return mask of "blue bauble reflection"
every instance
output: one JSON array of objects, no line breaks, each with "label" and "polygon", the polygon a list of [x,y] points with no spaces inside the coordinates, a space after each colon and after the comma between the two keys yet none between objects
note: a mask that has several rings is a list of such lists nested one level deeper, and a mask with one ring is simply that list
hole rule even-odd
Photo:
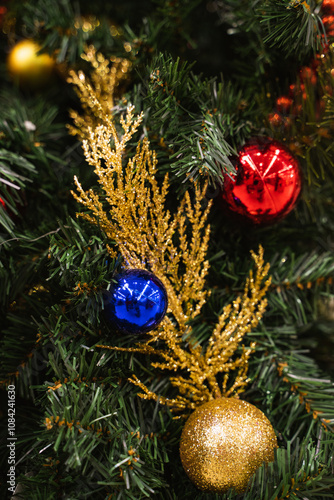
[{"label": "blue bauble reflection", "polygon": [[105,293],[104,300],[104,307],[107,320],[114,324],[118,330],[124,333],[135,334],[144,333],[154,329],[161,321],[166,313],[168,303],[166,290],[163,284],[154,274],[144,270],[133,269],[121,272],[116,278],[117,282],[110,291]]}]

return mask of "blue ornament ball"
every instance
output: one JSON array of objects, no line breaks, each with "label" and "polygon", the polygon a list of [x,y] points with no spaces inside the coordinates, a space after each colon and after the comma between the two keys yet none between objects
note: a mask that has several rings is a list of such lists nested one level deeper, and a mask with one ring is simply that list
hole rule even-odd
[{"label": "blue ornament ball", "polygon": [[105,294],[104,301],[104,308],[107,321],[110,321],[120,332],[130,334],[139,334],[154,330],[162,320],[166,313],[168,302],[167,293],[165,288],[161,281],[152,273],[145,270],[137,269],[131,269],[122,272],[116,276],[116,282],[112,288]]}]

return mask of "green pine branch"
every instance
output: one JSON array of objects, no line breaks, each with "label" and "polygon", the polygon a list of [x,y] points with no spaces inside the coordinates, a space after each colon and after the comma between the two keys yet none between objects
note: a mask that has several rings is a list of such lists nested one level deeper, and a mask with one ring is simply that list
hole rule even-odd
[{"label": "green pine branch", "polygon": [[[27,498],[35,498],[36,483],[52,479],[54,467],[48,468],[48,478],[45,472],[49,462],[55,463],[58,457],[62,459],[59,467],[77,478],[73,483],[62,485],[68,496],[76,494],[79,482],[86,491],[97,495],[117,494],[123,498],[150,498],[156,489],[167,486],[162,475],[165,465],[169,460],[163,436],[167,435],[172,420],[156,406],[153,412],[135,398],[133,387],[126,383],[120,384],[118,371],[111,360],[115,357],[115,352],[107,355],[82,346],[82,341],[77,342],[77,355],[69,363],[69,358],[72,354],[71,339],[53,336],[54,351],[49,355],[49,373],[54,374],[53,381],[46,381],[43,386],[34,387],[34,390],[41,391],[44,395],[41,402],[44,409],[44,415],[41,425],[42,429],[31,438],[34,443],[37,439],[38,446],[33,446],[27,458],[32,459],[31,454],[38,454],[44,458],[44,468],[37,464],[30,467],[31,478],[21,477],[22,485],[29,491]],[[176,439],[169,435],[168,446]]]},{"label": "green pine branch", "polygon": [[15,223],[13,217],[19,216],[19,206],[24,204],[24,200],[20,193],[26,187],[29,182],[32,182],[32,174],[36,174],[36,170],[33,164],[21,155],[4,149],[0,149],[0,197],[3,203],[0,203],[0,224],[5,232],[3,236],[0,234],[0,244],[6,237],[14,235],[14,231]]},{"label": "green pine branch", "polygon": [[180,180],[184,183],[190,180],[198,180],[201,176],[209,179],[212,185],[223,185],[223,173],[231,174],[236,172],[230,157],[235,153],[234,146],[240,143],[254,131],[255,125],[249,118],[254,111],[254,106],[231,83],[218,82],[214,79],[208,80],[193,74],[191,64],[181,63],[179,59],[174,61],[170,56],[160,54],[153,62],[148,71],[150,78],[146,85],[143,106],[149,122],[148,134],[160,138],[156,142],[166,150],[171,161],[170,168],[179,186]]},{"label": "green pine branch", "polygon": [[[319,13],[320,9],[319,3],[314,0],[308,0],[305,2],[297,0],[270,0],[262,3],[257,8],[257,14],[264,30],[264,43],[281,50],[287,55],[298,54],[301,60],[312,51],[314,52],[320,48],[327,40],[325,30]],[[324,42],[321,40],[324,36]]]}]

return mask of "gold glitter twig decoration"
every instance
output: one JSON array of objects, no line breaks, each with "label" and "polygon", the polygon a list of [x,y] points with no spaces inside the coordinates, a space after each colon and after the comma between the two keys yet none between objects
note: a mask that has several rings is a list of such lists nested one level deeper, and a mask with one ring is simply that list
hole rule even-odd
[{"label": "gold glitter twig decoration", "polygon": [[[148,139],[138,142],[136,153],[123,165],[129,142],[138,129],[143,117],[134,115],[134,106],[128,106],[126,117],[120,119],[124,134],[119,136],[112,118],[103,108],[87,85],[87,91],[100,110],[102,123],[93,130],[88,128],[88,139],[83,141],[84,154],[88,163],[94,167],[99,182],[104,192],[103,197],[92,190],[85,192],[76,177],[77,193],[73,193],[78,202],[90,210],[90,214],[78,214],[98,226],[106,233],[108,239],[115,242],[128,267],[134,268],[149,269],[161,280],[166,288],[169,304],[167,314],[156,330],[148,333],[146,341],[132,348],[119,348],[111,346],[97,346],[112,349],[158,356],[161,361],[151,362],[153,367],[174,372],[175,376],[170,378],[170,383],[180,391],[174,399],[164,398],[152,391],[135,376],[129,380],[141,388],[143,398],[157,400],[170,406],[173,411],[190,410],[216,397],[236,395],[242,391],[247,383],[248,359],[255,344],[246,349],[243,345],[241,354],[237,356],[237,350],[246,334],[257,325],[263,314],[267,304],[265,295],[270,283],[270,278],[263,283],[270,266],[264,263],[262,247],[257,254],[252,253],[256,268],[255,276],[251,271],[245,285],[244,295],[225,307],[205,348],[197,343],[190,323],[200,312],[209,294],[204,288],[209,265],[206,256],[209,240],[210,227],[207,223],[211,202],[203,209],[203,204],[206,188],[195,185],[193,201],[187,191],[173,217],[165,207],[169,184],[167,174],[160,188],[156,179],[156,154],[150,150]],[[111,255],[116,256],[110,244],[107,249]],[[232,371],[237,372],[232,383],[230,375]]]},{"label": "gold glitter twig decoration", "polygon": [[73,70],[69,71],[70,76],[67,81],[75,85],[77,95],[78,95],[85,113],[82,117],[74,110],[70,111],[70,115],[76,126],[69,125],[68,128],[71,135],[77,135],[82,140],[88,138],[88,128],[94,128],[100,124],[103,117],[111,114],[113,109],[116,104],[115,97],[120,94],[120,87],[125,83],[128,78],[132,63],[128,60],[113,56],[107,59],[100,53],[97,53],[93,45],[85,48],[85,52],[80,57],[90,63],[94,69],[89,80],[82,71],[76,72]]},{"label": "gold glitter twig decoration", "polygon": [[[129,159],[126,168],[123,170],[123,158],[128,142],[137,130],[143,115],[134,116],[134,107],[129,105],[126,118],[120,117],[124,133],[119,138],[113,120],[105,118],[105,123],[89,131],[89,139],[83,141],[83,148],[87,162],[94,167],[108,203],[108,213],[99,195],[90,190],[86,193],[75,177],[78,193],[73,193],[78,202],[90,209],[91,214],[81,214],[86,220],[99,226],[106,234],[109,241],[116,241],[118,248],[128,266],[133,268],[150,269],[164,283],[168,295],[169,311],[175,317],[173,322],[166,319],[163,323],[173,337],[186,334],[188,321],[198,315],[206,299],[208,292],[203,290],[209,263],[205,259],[209,238],[210,227],[206,223],[211,201],[203,211],[202,204],[206,188],[195,187],[194,203],[192,203],[188,192],[183,198],[174,217],[164,208],[169,185],[167,174],[160,189],[156,180],[156,156],[149,148],[149,142],[145,139],[138,145],[134,157]],[[109,253],[114,257],[115,253],[112,247],[107,246]],[[159,330],[152,335],[155,341],[160,335]],[[110,149],[110,142],[114,143],[114,149]]]},{"label": "gold glitter twig decoration", "polygon": [[[256,265],[255,278],[251,270],[246,282],[243,296],[238,298],[231,304],[225,306],[216,326],[205,348],[192,344],[190,338],[188,346],[181,338],[171,338],[168,331],[159,334],[159,338],[165,341],[167,349],[160,349],[152,347],[149,341],[135,348],[115,348],[122,351],[138,352],[150,355],[158,355],[164,362],[151,362],[152,367],[178,372],[182,370],[188,377],[177,373],[176,377],[170,377],[171,384],[178,389],[180,393],[176,398],[172,399],[162,397],[150,390],[134,375],[130,381],[141,388],[143,393],[139,394],[142,398],[157,400],[171,407],[173,411],[193,410],[198,406],[212,399],[219,397],[229,397],[241,393],[249,381],[247,377],[248,359],[256,344],[252,342],[248,350],[242,345],[242,352],[239,357],[234,357],[239,346],[246,334],[257,326],[264,313],[267,303],[265,295],[270,285],[270,277],[261,285],[269,270],[269,264],[264,264],[262,246],[257,254],[251,252]],[[224,374],[222,383],[218,384],[218,374]],[[233,378],[233,383],[229,386],[232,371],[237,371]]]}]

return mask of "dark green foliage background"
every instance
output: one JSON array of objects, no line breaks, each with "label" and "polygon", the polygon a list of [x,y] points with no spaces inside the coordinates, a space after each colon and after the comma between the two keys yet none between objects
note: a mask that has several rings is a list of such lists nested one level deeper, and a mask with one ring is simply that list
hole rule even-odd
[{"label": "dark green foliage background", "polygon": [[[325,70],[315,85],[307,84],[300,114],[291,115],[291,129],[271,126],[267,116],[275,110],[276,97],[288,95],[289,85],[298,83],[301,67],[313,64],[323,39],[321,1],[296,2],[285,0],[151,0],[114,2],[55,0],[5,1],[8,12],[1,25],[0,68],[0,176],[20,189],[11,189],[0,181],[0,194],[8,209],[0,208],[0,364],[2,387],[0,392],[1,452],[1,498],[10,498],[7,482],[7,385],[16,385],[16,499],[169,499],[275,500],[280,498],[321,500],[333,497],[334,391],[333,231],[334,225],[333,80]],[[109,258],[104,234],[74,217],[79,208],[70,193],[77,174],[85,187],[98,187],[92,171],[85,163],[79,142],[68,134],[69,109],[80,109],[80,103],[63,74],[67,67],[91,71],[80,57],[85,45],[91,43],[106,56],[115,55],[130,58],[133,64],[125,95],[144,115],[144,130],[158,156],[158,178],[168,172],[172,183],[168,205],[172,211],[184,190],[193,188],[189,178],[204,180],[203,164],[210,180],[207,198],[214,198],[210,219],[212,230],[209,251],[210,268],[207,285],[212,293],[192,331],[204,346],[223,307],[241,293],[252,263],[249,252],[262,244],[271,267],[272,280],[265,317],[247,339],[258,343],[248,371],[251,381],[243,397],[265,412],[277,432],[279,446],[274,464],[258,470],[245,493],[218,495],[197,490],[182,470],[178,449],[183,420],[174,420],[166,408],[138,398],[136,389],[126,381],[132,373],[163,395],[174,395],[165,373],[154,373],[146,356],[112,352],[94,347],[99,344],[133,346],[134,338],[119,336],[103,318],[103,293],[122,263]],[[298,157],[304,178],[302,194],[294,211],[276,226],[260,228],[238,223],[220,206],[223,172],[233,170],[233,156],[249,137],[270,136],[288,145],[299,144]],[[48,86],[37,89],[11,81],[5,61],[14,43],[31,36],[49,53],[56,54],[58,71]],[[94,31],[72,30],[76,18],[94,15],[101,23]],[[321,95],[327,108],[320,117],[315,113]],[[327,69],[333,67],[332,51],[327,52]],[[110,25],[118,26],[119,36],[111,36]],[[124,50],[125,41],[132,45],[131,53]],[[57,417],[71,425],[58,426]]]}]

